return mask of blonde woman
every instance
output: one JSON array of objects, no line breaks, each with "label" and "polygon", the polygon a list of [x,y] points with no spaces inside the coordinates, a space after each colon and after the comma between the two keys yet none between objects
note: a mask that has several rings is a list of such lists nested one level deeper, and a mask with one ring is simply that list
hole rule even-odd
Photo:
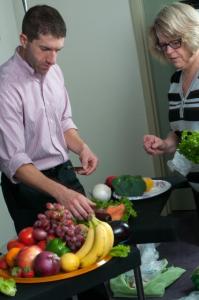
[{"label": "blonde woman", "polygon": [[[198,11],[189,5],[177,2],[163,7],[156,17],[153,24],[150,29],[149,38],[150,50],[153,55],[160,60],[165,61],[172,64],[176,69],[175,73],[171,76],[170,86],[168,94],[169,108],[169,119],[171,131],[169,132],[167,137],[163,139],[154,135],[144,135],[144,148],[147,153],[151,155],[159,155],[167,153],[175,153],[178,144],[180,140],[180,132],[183,130],[199,130],[199,15]],[[193,188],[197,207],[199,212],[199,166],[194,164],[187,178]]]}]

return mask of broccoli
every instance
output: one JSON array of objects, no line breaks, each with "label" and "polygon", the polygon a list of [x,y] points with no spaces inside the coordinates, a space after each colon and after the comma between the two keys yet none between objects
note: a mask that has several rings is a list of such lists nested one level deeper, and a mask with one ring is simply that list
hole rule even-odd
[{"label": "broccoli", "polygon": [[113,179],[112,183],[114,190],[116,194],[124,197],[133,196],[142,196],[145,190],[146,190],[146,186],[145,182],[141,176],[121,175],[123,176],[118,176],[117,178]]}]

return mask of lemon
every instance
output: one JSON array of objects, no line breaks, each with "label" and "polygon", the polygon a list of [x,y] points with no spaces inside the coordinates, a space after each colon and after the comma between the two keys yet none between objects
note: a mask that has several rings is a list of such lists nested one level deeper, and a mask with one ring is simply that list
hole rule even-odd
[{"label": "lemon", "polygon": [[68,272],[74,271],[78,269],[80,264],[80,260],[79,260],[78,256],[73,253],[66,253],[62,255],[60,261],[60,265],[62,270]]},{"label": "lemon", "polygon": [[154,182],[153,182],[152,178],[148,177],[143,177],[144,182],[145,180],[146,188],[145,192],[149,192],[154,186]]}]

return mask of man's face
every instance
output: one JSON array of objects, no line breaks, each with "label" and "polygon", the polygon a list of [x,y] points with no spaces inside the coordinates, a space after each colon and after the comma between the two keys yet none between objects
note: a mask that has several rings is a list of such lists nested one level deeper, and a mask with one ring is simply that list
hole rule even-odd
[{"label": "man's face", "polygon": [[63,48],[64,44],[64,38],[56,38],[49,34],[50,35],[44,35],[40,34],[38,39],[34,39],[34,40],[30,42],[24,34],[21,34],[20,38],[22,46],[22,55],[29,65],[31,65],[34,70],[38,73],[42,75],[44,75],[47,73],[51,66],[55,64],[56,62],[58,52]]}]

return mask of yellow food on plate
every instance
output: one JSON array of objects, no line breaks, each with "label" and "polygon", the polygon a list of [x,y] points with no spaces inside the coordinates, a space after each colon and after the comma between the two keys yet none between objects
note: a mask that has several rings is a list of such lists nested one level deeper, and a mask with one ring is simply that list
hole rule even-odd
[{"label": "yellow food on plate", "polygon": [[153,182],[152,178],[148,177],[143,177],[143,179],[146,185],[146,189],[145,192],[149,192],[154,186],[154,180]]},{"label": "yellow food on plate", "polygon": [[60,261],[60,265],[62,270],[68,272],[74,271],[78,269],[80,264],[80,261],[78,256],[73,253],[66,253],[62,255]]}]

